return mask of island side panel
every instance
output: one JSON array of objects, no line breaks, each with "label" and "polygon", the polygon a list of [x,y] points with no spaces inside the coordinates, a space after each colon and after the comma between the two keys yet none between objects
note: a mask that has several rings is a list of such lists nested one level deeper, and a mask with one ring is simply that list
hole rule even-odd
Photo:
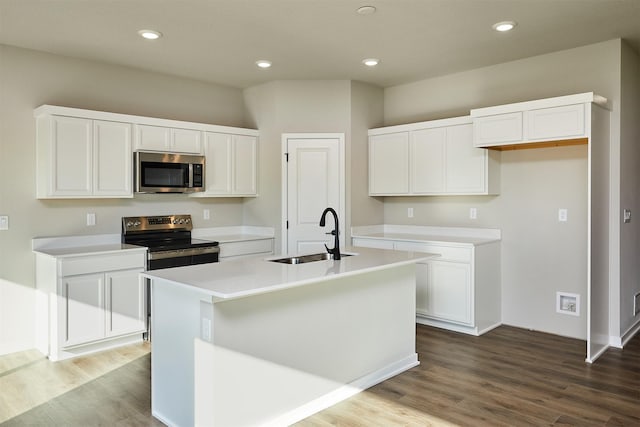
[{"label": "island side panel", "polygon": [[151,288],[152,298],[151,304],[152,350],[151,364],[152,404],[152,414],[166,424],[174,426],[194,426],[194,414],[193,410],[194,394],[194,338],[200,336],[200,301],[211,301],[210,295],[160,279],[153,279]]},{"label": "island side panel", "polygon": [[284,425],[294,422],[349,396],[346,385],[365,388],[416,365],[415,338],[415,265],[411,264],[320,282],[306,286],[213,304],[213,343],[210,351],[211,359],[200,357],[196,366],[196,385],[199,392],[198,382],[210,384],[211,393],[196,393],[196,424],[235,425],[255,425],[267,422]]}]

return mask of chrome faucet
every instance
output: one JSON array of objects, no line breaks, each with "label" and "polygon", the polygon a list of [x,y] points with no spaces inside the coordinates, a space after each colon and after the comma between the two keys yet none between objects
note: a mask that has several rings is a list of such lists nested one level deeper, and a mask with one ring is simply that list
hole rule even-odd
[{"label": "chrome faucet", "polygon": [[325,247],[328,253],[333,255],[333,260],[340,260],[341,256],[339,246],[339,230],[338,217],[336,212],[333,208],[329,207],[323,211],[319,225],[324,228],[325,224],[325,218],[327,213],[330,212],[333,214],[335,225],[335,229],[329,233],[325,234],[330,234],[335,236],[333,249],[329,249],[325,243]]}]

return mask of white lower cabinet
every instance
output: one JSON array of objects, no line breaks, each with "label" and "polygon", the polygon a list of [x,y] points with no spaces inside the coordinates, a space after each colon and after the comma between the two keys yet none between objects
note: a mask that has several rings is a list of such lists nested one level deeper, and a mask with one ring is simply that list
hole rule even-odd
[{"label": "white lower cabinet", "polygon": [[479,335],[499,325],[501,321],[500,248],[498,241],[480,245],[465,243],[421,242],[389,239],[354,237],[352,241],[353,246],[440,254],[440,257],[416,265],[416,322],[474,335]]},{"label": "white lower cabinet", "polygon": [[223,242],[219,243],[220,251],[219,257],[221,262],[224,261],[255,256],[265,256],[272,255],[274,251],[274,238],[265,238],[263,239],[259,239],[239,241]]},{"label": "white lower cabinet", "polygon": [[144,270],[146,255],[144,251],[138,251],[128,254],[115,254],[76,256],[59,258],[37,255],[36,262],[38,298],[42,300],[38,308],[49,313],[38,324],[40,341],[37,347],[52,360],[60,360],[127,343],[141,340],[142,333],[146,331],[146,308],[145,281],[138,275]]}]

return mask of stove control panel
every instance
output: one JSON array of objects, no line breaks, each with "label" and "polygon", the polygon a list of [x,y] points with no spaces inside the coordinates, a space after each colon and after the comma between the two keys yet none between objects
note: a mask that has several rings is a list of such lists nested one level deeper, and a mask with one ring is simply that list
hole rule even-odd
[{"label": "stove control panel", "polygon": [[122,217],[122,229],[124,234],[131,232],[174,230],[184,230],[188,231],[192,230],[192,224],[191,215],[166,215],[162,216],[151,216],[129,217]]}]

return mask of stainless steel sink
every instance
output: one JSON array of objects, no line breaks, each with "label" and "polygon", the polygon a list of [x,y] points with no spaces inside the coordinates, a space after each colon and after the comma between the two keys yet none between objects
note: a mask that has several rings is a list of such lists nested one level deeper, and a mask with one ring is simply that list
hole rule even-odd
[{"label": "stainless steel sink", "polygon": [[[311,262],[327,260],[333,260],[333,254],[325,253],[320,253],[316,254],[313,254],[297,256],[288,257],[276,259],[268,260],[274,262],[286,264],[301,264]],[[342,253],[341,257],[353,256],[355,254],[348,254]]]}]

